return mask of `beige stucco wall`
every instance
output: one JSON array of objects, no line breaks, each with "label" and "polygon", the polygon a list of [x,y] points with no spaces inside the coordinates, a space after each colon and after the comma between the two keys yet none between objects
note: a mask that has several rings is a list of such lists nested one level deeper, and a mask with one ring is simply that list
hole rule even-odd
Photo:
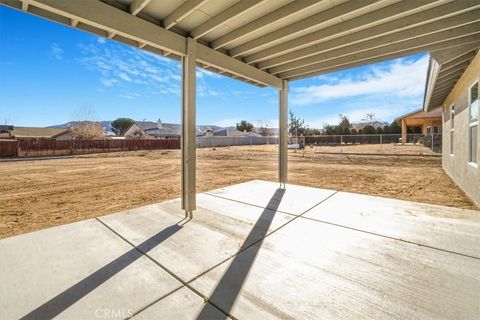
[{"label": "beige stucco wall", "polygon": [[427,120],[422,126],[422,134],[426,135],[427,133],[427,127],[431,127],[433,132],[433,127],[441,127],[442,125],[442,121],[440,120],[441,121],[434,120],[436,121],[429,121]]},{"label": "beige stucco wall", "polygon": [[[454,180],[477,205],[480,205],[480,165],[476,166],[468,163],[469,139],[469,115],[468,100],[469,88],[480,79],[480,51],[474,59],[448,96],[443,106],[443,148],[442,161],[444,169],[449,176]],[[454,155],[450,155],[450,136],[451,124],[450,107],[455,104],[454,144]],[[477,142],[480,142],[480,130],[478,130]],[[477,159],[480,159],[480,148],[477,148],[479,153]]]}]

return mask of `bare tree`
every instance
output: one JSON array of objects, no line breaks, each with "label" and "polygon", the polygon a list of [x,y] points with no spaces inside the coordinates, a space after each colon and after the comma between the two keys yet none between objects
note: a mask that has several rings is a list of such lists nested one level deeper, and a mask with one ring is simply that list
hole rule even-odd
[{"label": "bare tree", "polygon": [[305,130],[304,124],[304,120],[298,117],[298,119],[293,112],[294,111],[289,111],[289,133],[292,135],[298,136],[299,135],[303,135]]},{"label": "bare tree", "polygon": [[269,123],[267,122],[259,121],[260,125],[258,129],[259,134],[263,136],[270,136],[271,134],[271,130],[269,128]]},{"label": "bare tree", "polygon": [[69,130],[70,134],[73,139],[84,140],[89,140],[103,137],[103,130],[100,123],[91,121],[78,121],[72,123]]},{"label": "bare tree", "polygon": [[367,113],[366,115],[366,119],[365,117],[364,121],[368,121],[368,122],[372,123],[376,122],[377,118],[376,120],[375,113]]}]

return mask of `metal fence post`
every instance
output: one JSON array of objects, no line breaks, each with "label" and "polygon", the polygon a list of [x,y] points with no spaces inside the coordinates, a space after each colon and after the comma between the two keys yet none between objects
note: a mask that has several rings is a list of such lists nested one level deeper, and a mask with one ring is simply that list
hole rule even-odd
[{"label": "metal fence post", "polygon": [[343,153],[343,135],[340,135],[340,141],[341,149],[341,153]]},{"label": "metal fence post", "polygon": [[433,131],[431,134],[431,140],[432,146],[431,144],[432,154],[434,151],[434,140]]},{"label": "metal fence post", "polygon": [[382,151],[383,136],[384,135],[380,134],[380,150]]}]

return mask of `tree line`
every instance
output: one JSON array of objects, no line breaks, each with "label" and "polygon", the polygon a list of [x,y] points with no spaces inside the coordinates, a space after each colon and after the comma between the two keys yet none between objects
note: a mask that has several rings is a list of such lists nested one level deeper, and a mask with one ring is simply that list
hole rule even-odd
[{"label": "tree line", "polygon": [[[339,114],[339,123],[335,125],[327,124],[329,123],[324,124],[322,129],[314,129],[304,125],[304,120],[298,117],[291,111],[289,113],[289,134],[294,135],[312,136],[315,135],[351,135],[368,134],[366,135],[375,134],[401,134],[401,127],[394,121],[390,124],[383,126],[374,127],[373,125],[369,124],[358,130],[353,128],[348,116],[347,115]],[[373,112],[372,114],[367,114],[367,120],[370,124],[376,122]]]}]

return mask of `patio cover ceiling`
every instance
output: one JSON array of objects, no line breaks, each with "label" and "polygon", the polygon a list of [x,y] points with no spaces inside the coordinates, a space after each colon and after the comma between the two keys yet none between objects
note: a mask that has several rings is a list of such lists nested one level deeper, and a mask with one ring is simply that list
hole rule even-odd
[{"label": "patio cover ceiling", "polygon": [[439,72],[438,80],[443,86],[436,89],[439,93],[430,98],[432,103],[438,102],[445,91],[472,54],[472,50],[480,45],[480,1],[417,0],[413,1],[383,0],[325,0],[321,1],[309,0],[293,1],[287,0],[121,0],[0,0],[2,4],[33,14],[172,58],[179,59],[187,53],[186,37],[197,39],[197,65],[256,85],[282,88],[282,79],[295,80],[371,63],[427,51],[439,56],[451,52],[445,59],[448,63]]}]

